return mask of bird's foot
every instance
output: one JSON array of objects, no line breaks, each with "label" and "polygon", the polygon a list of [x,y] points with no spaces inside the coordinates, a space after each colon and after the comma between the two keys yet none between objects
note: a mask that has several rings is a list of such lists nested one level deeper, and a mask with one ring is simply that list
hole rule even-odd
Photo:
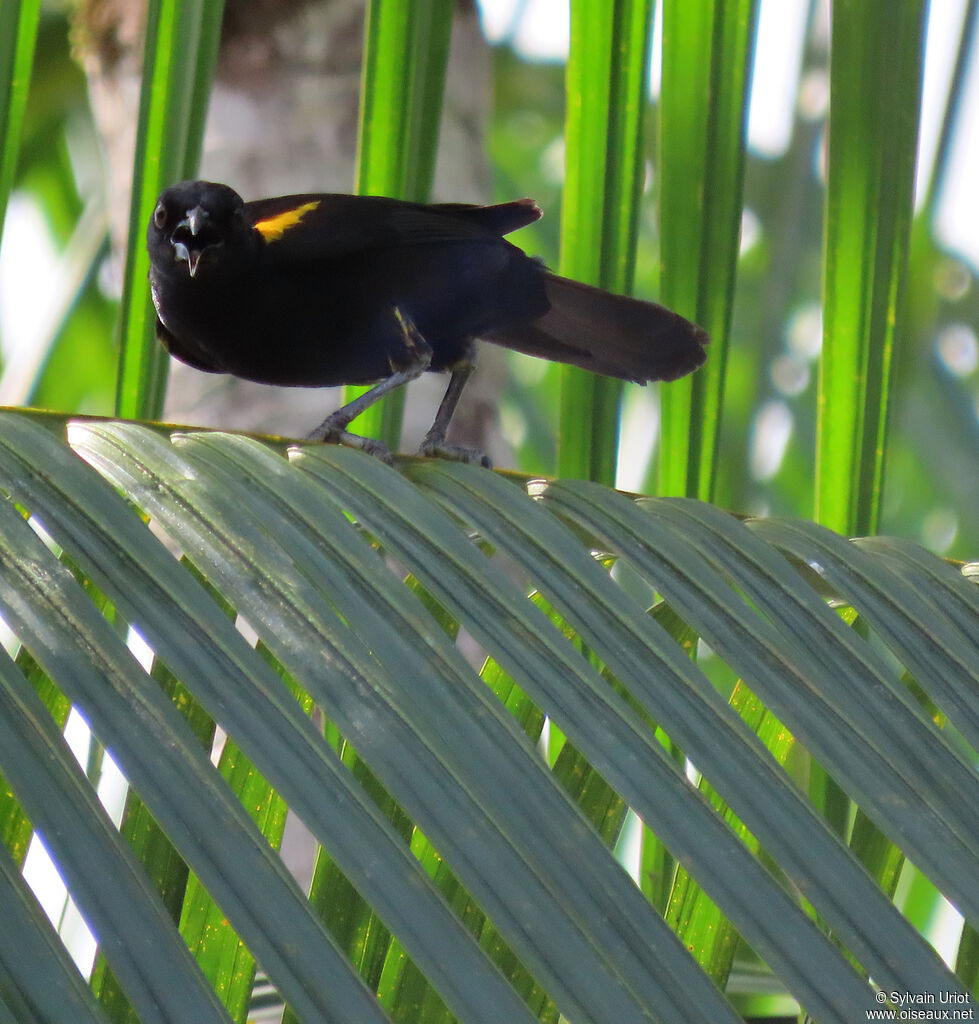
[{"label": "bird's foot", "polygon": [[328,417],[319,426],[307,435],[307,440],[338,444],[358,449],[381,460],[389,465],[393,464],[392,454],[388,446],[381,441],[352,433],[346,429],[347,423],[331,422],[332,417]]},{"label": "bird's foot", "polygon": [[439,438],[426,438],[422,443],[419,449],[419,454],[426,457],[443,459],[479,465],[488,469],[492,468],[492,462],[483,452],[474,447],[449,444]]}]

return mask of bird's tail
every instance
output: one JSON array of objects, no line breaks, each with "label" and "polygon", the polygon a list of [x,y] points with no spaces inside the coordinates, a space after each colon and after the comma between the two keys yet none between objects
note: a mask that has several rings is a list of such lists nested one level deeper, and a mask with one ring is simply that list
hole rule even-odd
[{"label": "bird's tail", "polygon": [[709,339],[706,331],[663,306],[615,294],[548,273],[544,282],[551,310],[532,323],[510,326],[488,335],[487,340],[530,355],[571,364],[605,375],[641,383],[654,380],[671,381],[688,374],[704,363]]}]

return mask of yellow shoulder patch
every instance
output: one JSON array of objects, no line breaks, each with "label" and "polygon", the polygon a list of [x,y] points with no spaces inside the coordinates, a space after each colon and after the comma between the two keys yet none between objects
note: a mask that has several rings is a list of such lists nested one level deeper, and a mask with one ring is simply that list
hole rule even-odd
[{"label": "yellow shoulder patch", "polygon": [[268,243],[281,237],[285,231],[299,224],[305,215],[316,208],[321,203],[316,200],[285,211],[274,216],[256,222],[254,226],[262,235]]}]

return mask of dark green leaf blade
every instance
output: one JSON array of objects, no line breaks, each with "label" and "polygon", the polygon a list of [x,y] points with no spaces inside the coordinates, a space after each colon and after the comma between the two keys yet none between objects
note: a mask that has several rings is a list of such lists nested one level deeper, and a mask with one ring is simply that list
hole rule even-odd
[{"label": "dark green leaf blade", "polygon": [[[106,1024],[106,1018],[28,888],[16,866],[5,849],[0,848],[0,917],[4,925],[0,932],[0,1021],[16,1024]],[[10,665],[4,652],[0,651],[0,674],[6,675]],[[4,1016],[4,1007],[8,1013],[13,1010],[17,1016]]]},{"label": "dark green leaf blade", "polygon": [[[219,637],[228,645],[228,623],[207,612],[172,572],[157,564],[156,571],[180,597],[181,605],[196,605],[196,614],[178,629],[162,624],[157,604],[171,601],[148,581],[119,598],[128,609],[137,603],[139,628],[183,678],[195,678],[195,692],[329,850],[395,933],[405,937],[413,955],[450,1004],[476,1022],[503,1006],[514,1021],[523,1017],[522,1005],[479,952],[375,806],[337,761],[334,753],[275,678],[270,686],[264,662],[261,668],[236,647],[231,662],[220,663],[206,638]],[[75,443],[112,478],[128,488],[195,555],[195,561],[265,636],[277,659],[306,684],[332,685],[331,712],[345,706],[360,724],[349,731],[358,736],[371,719],[366,713],[373,669],[353,648],[339,652],[328,643],[332,611],[320,622],[321,598],[316,599],[313,619],[305,602],[281,583],[287,559],[269,539],[265,519],[255,522],[247,514],[248,503],[236,499],[224,506],[211,504],[227,500],[227,483],[198,489],[199,469],[153,433],[121,424],[80,433]],[[198,640],[192,659],[186,650],[189,636]],[[244,691],[251,694],[247,702],[229,698]],[[201,671],[202,660],[215,675],[211,680]],[[263,957],[259,957],[274,982],[279,982]],[[271,557],[277,569],[271,573],[265,559]]]},{"label": "dark green leaf blade", "polygon": [[[659,634],[646,616],[638,613],[583,550],[577,549],[556,523],[546,528],[543,513],[502,480],[464,467],[434,469],[424,465],[410,471],[450,501],[453,507],[523,565],[534,565],[542,586],[621,681],[627,684],[705,774],[723,788],[723,795],[809,898],[823,906],[861,951],[873,951],[903,923],[785,777],[773,767],[768,754],[678,648]],[[683,594],[711,589],[731,593],[724,582],[708,573],[693,555],[680,555],[683,539],[656,531],[632,501],[592,485],[564,483],[548,486],[543,498],[591,529],[605,522],[598,535],[605,541],[629,539],[629,558],[650,561],[636,541],[646,532],[649,549],[668,551],[677,562],[667,587],[659,571],[655,583],[692,624],[700,624],[707,609],[694,610]],[[924,962],[941,977],[943,969],[912,930],[904,928],[903,983],[920,974]],[[780,952],[763,947],[768,937],[745,932],[756,924],[736,918],[737,925],[762,955],[774,961]],[[823,875],[796,859],[800,846],[820,850],[814,861],[825,868]],[[687,850],[687,862],[703,885],[710,889],[702,862]],[[738,901],[719,889],[715,898],[732,917]],[[895,970],[890,956],[887,962],[874,961],[874,975]],[[839,878],[848,877],[846,899],[840,897]],[[662,673],[670,673],[674,685],[664,688]],[[864,911],[854,912],[853,905],[858,892]],[[674,837],[665,831],[660,836],[669,844]],[[783,949],[798,944],[782,938]],[[868,925],[867,919],[880,917],[879,923]],[[684,578],[683,591],[675,587]],[[804,971],[808,965],[791,965]]]},{"label": "dark green leaf blade", "polygon": [[[131,851],[120,839],[39,698],[5,652],[0,652],[0,746],[2,767],[63,874],[75,899],[96,930],[103,948],[142,1020],[163,1024],[172,1018],[222,1022],[230,1020],[199,972]],[[39,647],[66,638],[55,622],[59,614],[69,619],[71,596],[85,600],[67,573],[7,502],[0,502],[0,578],[15,598],[3,602],[4,613],[25,639],[35,635]],[[116,640],[110,632],[94,630],[89,642],[101,658]],[[58,581],[35,589],[24,585],[26,573]],[[142,939],[150,922],[156,933],[155,948],[148,949]],[[183,978],[179,987],[171,984],[175,972]],[[114,880],[111,888],[101,884],[106,877]],[[79,675],[85,675],[85,668],[75,663]]]}]

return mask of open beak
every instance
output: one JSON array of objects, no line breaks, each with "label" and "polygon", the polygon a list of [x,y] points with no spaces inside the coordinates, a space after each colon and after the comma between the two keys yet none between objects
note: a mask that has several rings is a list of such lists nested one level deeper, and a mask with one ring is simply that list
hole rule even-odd
[{"label": "open beak", "polygon": [[208,247],[209,243],[195,244],[200,233],[208,218],[206,211],[198,205],[187,211],[186,218],[178,223],[171,237],[176,260],[186,260],[190,276],[195,277],[204,250]]}]

